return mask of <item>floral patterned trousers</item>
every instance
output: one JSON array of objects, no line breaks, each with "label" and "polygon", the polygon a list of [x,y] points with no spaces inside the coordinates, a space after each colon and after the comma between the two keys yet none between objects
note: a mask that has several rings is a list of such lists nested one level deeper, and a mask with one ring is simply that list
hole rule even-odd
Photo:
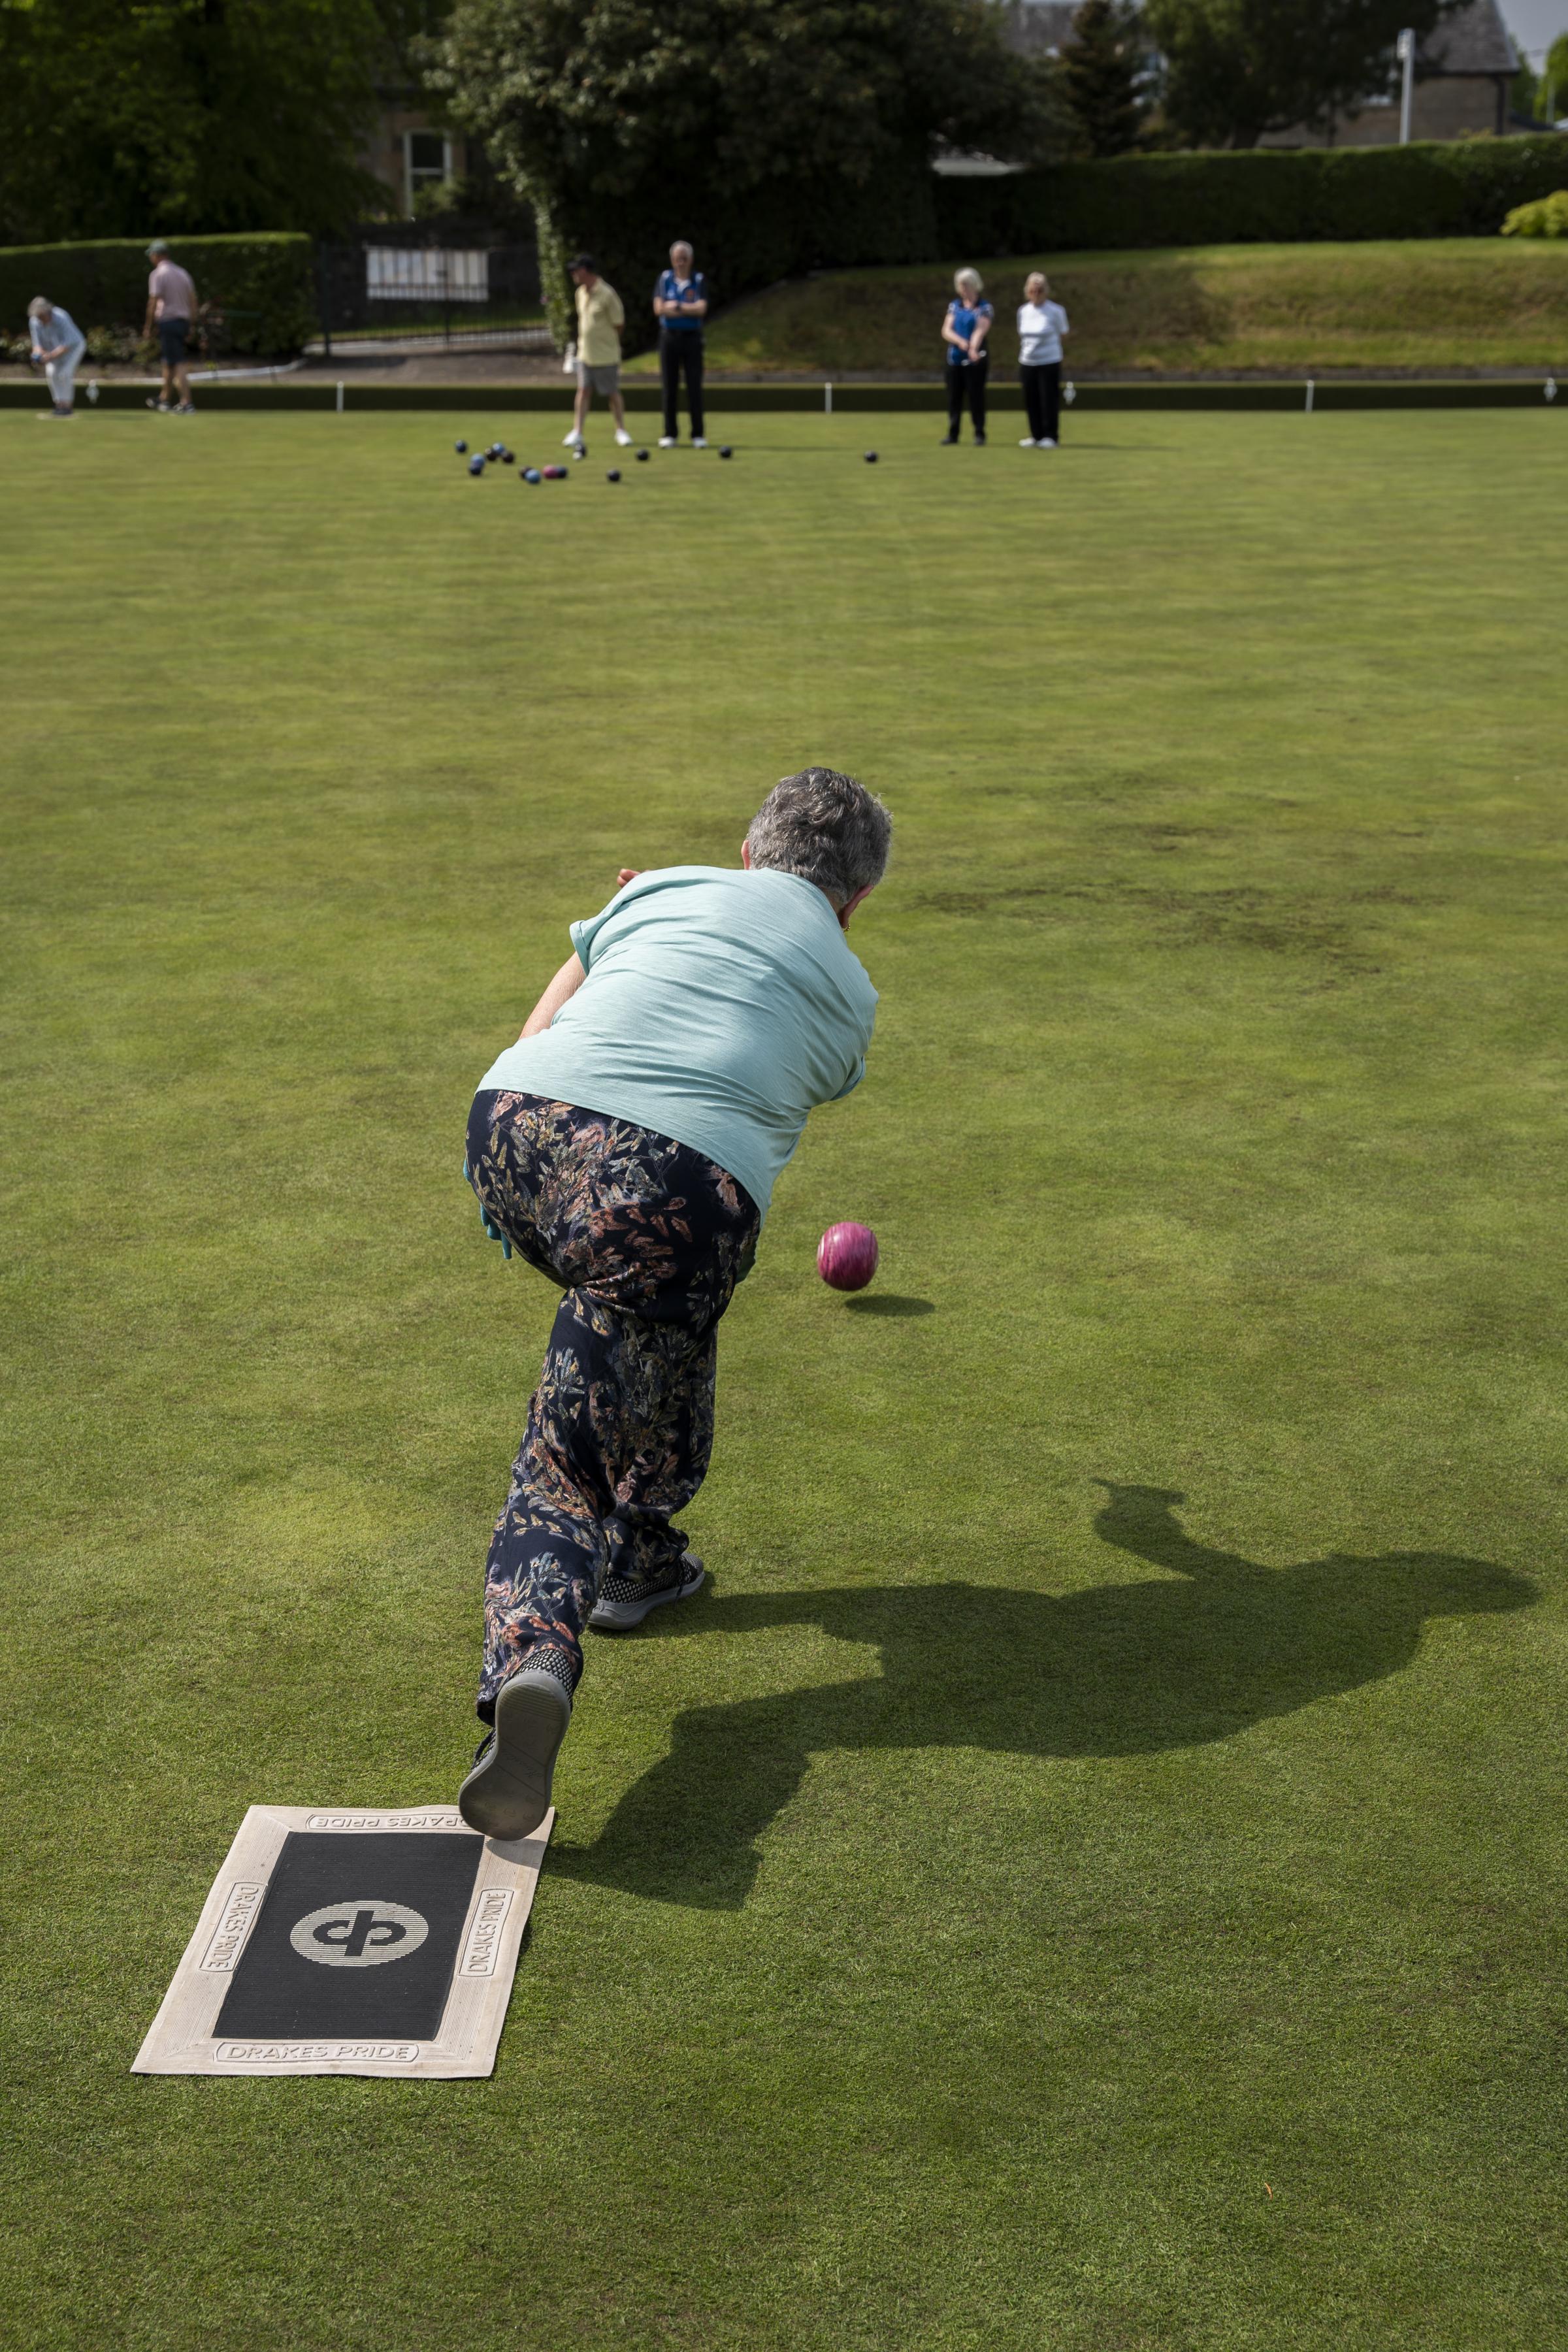
[{"label": "floral patterned trousers", "polygon": [[500,1687],[523,1663],[544,1667],[573,1688],[583,1668],[580,1636],[609,1570],[657,1580],[678,1570],[685,1538],[670,1522],[700,1489],[712,1444],[717,1325],[753,1255],[761,1219],[750,1194],[721,1168],[673,1139],[605,1115],[511,1091],[482,1091],[474,1099],[468,1132],[468,1174],[489,1225],[563,1290],[504,1507],[495,1525],[486,1570],[484,1654],[478,1713],[489,1721]]}]

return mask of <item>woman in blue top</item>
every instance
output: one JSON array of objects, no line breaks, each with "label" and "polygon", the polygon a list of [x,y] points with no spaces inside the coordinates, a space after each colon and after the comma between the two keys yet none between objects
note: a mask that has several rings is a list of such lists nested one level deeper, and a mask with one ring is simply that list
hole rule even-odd
[{"label": "woman in blue top", "polygon": [[976,446],[985,445],[985,392],[988,366],[985,339],[994,316],[992,304],[982,299],[982,280],[977,271],[966,268],[954,274],[955,299],[949,303],[942,330],[946,350],[949,425],[945,446],[957,445],[966,396]]},{"label": "woman in blue top", "polygon": [[466,1170],[488,1231],[563,1289],[542,1376],[488,1555],[479,1716],[492,1727],[458,1796],[469,1826],[503,1841],[525,1836],[542,1822],[582,1663],[583,1628],[625,1629],[700,1589],[705,1573],[673,1522],[703,1481],[713,1433],[716,1326],[752,1259],[773,1186],[814,1108],[847,1096],[861,1079],[878,1000],[845,935],[852,914],[883,874],[891,831],[888,811],[853,778],[815,768],[780,782],[748,828],[740,871],[696,866],[623,874],[608,908],[572,928],[574,949],[512,1045],[486,1073],[470,1108]]},{"label": "woman in blue top", "polygon": [[679,391],[682,373],[686,377],[692,447],[705,448],[703,405],[703,325],[710,305],[704,275],[695,272],[693,247],[682,239],[670,247],[670,267],[659,276],[652,305],[660,323],[659,346],[664,404],[664,430],[659,447],[677,446]]}]

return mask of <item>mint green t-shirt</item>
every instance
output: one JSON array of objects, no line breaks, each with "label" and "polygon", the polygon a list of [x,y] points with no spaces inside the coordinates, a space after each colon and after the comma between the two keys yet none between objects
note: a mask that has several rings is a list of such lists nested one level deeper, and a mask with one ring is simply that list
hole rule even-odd
[{"label": "mint green t-shirt", "polygon": [[572,924],[571,935],[587,976],[545,1032],[507,1048],[486,1075],[479,1089],[510,1089],[563,1101],[651,1129],[700,1151],[742,1183],[765,1217],[775,1177],[794,1152],[811,1108],[847,1095],[861,1081],[878,997],[825,895],[814,884],[778,871],[681,866],[644,873],[616,894],[599,916]]}]

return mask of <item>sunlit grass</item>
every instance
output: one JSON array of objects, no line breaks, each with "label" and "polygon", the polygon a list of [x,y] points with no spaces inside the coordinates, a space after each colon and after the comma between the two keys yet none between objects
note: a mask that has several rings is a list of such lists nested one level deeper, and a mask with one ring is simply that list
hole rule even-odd
[{"label": "sunlit grass", "polygon": [[[0,417],[0,487],[20,524],[0,588],[5,721],[5,1363],[8,2341],[60,2346],[966,2352],[1546,2347],[1561,2328],[1564,1316],[1561,414],[1100,418],[1077,411],[1061,455],[937,447],[937,415],[746,422],[731,465],[680,450],[605,483],[606,443],[560,485],[468,478],[451,442],[491,437],[491,417]],[[897,814],[895,866],[852,933],[883,998],[867,1085],[812,1125],[722,1336],[718,1455],[689,1524],[712,1587],[645,1637],[595,1642],[558,1783],[561,1815],[494,2079],[479,2084],[132,2079],[127,2070],[246,1805],[446,1799],[470,1753],[481,1560],[553,1302],[484,1242],[458,1172],[468,1093],[622,864],[730,858],[766,784],[813,758],[860,772]],[[815,1238],[843,1215],[877,1226],[883,1270],[861,1307],[816,1282]],[[519,457],[551,455],[565,420],[517,417]]]}]

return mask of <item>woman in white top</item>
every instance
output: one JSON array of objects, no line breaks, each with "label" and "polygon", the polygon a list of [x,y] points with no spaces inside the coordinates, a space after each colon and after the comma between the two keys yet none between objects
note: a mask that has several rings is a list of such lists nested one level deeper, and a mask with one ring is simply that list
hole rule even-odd
[{"label": "woman in white top", "polygon": [[51,394],[51,415],[57,418],[69,418],[73,413],[75,371],[85,349],[85,337],[66,310],[40,296],[30,301],[27,311],[33,359],[42,363]]},{"label": "woman in white top", "polygon": [[1024,301],[1016,313],[1020,347],[1020,375],[1030,429],[1019,446],[1055,449],[1059,436],[1060,387],[1063,337],[1069,331],[1068,316],[1060,304],[1049,299],[1048,282],[1044,273],[1035,272],[1026,279]]}]

